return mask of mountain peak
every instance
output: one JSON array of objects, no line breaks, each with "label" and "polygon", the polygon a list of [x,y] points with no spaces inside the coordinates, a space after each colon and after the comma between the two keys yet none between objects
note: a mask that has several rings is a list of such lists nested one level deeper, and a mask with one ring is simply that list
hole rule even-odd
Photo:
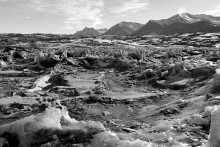
[{"label": "mountain peak", "polygon": [[129,22],[123,21],[111,27],[105,34],[106,35],[121,35],[123,36],[130,35],[134,32],[139,29],[144,25],[139,23],[133,22]]},{"label": "mountain peak", "polygon": [[99,35],[99,32],[92,27],[92,28],[85,27],[83,30],[79,31],[77,31],[74,35],[78,36],[82,36],[93,35]]},{"label": "mountain peak", "polygon": [[95,29],[93,27],[89,28],[90,27],[86,27],[83,29]]},{"label": "mountain peak", "polygon": [[123,22],[120,22],[116,25],[119,25],[121,27],[125,25],[127,25],[131,22],[121,21]]}]

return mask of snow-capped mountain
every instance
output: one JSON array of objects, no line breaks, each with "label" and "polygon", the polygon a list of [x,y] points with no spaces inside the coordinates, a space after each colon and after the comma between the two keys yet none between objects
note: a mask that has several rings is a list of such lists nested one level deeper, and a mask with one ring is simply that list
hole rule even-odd
[{"label": "snow-capped mountain", "polygon": [[[219,30],[218,27],[220,27],[220,17],[216,17],[204,14],[198,14],[194,15],[187,13],[181,13],[183,14],[178,14],[171,17],[167,19],[155,20],[151,20],[147,23],[141,28],[132,34],[135,35],[141,35],[160,34],[179,33],[191,32],[195,32],[199,30],[209,32],[209,29],[212,33],[214,30],[214,32]],[[204,28],[202,29],[197,29],[199,28]]]}]

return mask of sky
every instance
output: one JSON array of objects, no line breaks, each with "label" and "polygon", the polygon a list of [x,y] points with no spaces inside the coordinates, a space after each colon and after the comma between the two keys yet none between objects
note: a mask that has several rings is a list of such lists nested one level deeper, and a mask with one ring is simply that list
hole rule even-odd
[{"label": "sky", "polygon": [[103,28],[108,28],[122,21],[135,22],[146,24],[150,20],[154,20],[165,19],[179,13],[202,14],[206,14],[220,17],[220,0],[0,0],[0,33],[21,33],[25,34],[34,33],[43,33],[66,34],[72,34],[79,30],[81,30],[85,27],[92,27],[96,29]]}]

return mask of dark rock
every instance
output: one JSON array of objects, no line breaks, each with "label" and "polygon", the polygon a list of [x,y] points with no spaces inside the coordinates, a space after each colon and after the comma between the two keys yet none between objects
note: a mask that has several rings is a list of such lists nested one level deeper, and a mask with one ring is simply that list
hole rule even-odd
[{"label": "dark rock", "polygon": [[91,95],[90,97],[89,95],[89,100],[94,102],[102,100],[101,99],[99,96],[95,95]]}]

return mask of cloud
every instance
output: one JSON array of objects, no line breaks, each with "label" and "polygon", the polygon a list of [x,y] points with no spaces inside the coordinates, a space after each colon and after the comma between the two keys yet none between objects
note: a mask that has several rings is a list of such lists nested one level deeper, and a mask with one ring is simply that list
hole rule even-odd
[{"label": "cloud", "polygon": [[150,12],[147,14],[159,14],[163,12],[156,11],[154,12]]},{"label": "cloud", "polygon": [[70,29],[77,28],[77,29],[85,27],[85,26],[94,27],[99,24],[103,23],[102,17],[102,13],[104,8],[104,4],[103,0],[0,0],[1,1],[13,3],[18,7],[27,10],[33,10],[39,12],[50,13],[55,15],[59,15],[63,16],[63,24],[62,29]]},{"label": "cloud", "polygon": [[80,24],[80,22],[83,23],[83,22],[86,23],[86,22],[92,24],[89,26],[95,26],[99,24],[103,23],[102,18],[101,20],[102,15],[103,7],[104,9],[104,4],[102,0],[61,0],[63,3],[63,5],[57,5],[58,9],[65,14],[66,18],[67,18],[66,21],[67,22],[70,24]]},{"label": "cloud", "polygon": [[128,15],[126,14],[119,14],[114,17],[116,20],[116,18],[125,17]]},{"label": "cloud", "polygon": [[218,5],[217,5],[214,9],[202,12],[198,13],[199,14],[204,14],[216,16],[220,16],[220,4]]},{"label": "cloud", "polygon": [[149,5],[149,3],[145,1],[146,2],[140,2],[140,0],[129,0],[131,1],[121,2],[119,6],[108,9],[110,10],[110,12],[118,14],[125,13],[135,13],[139,11],[147,9]]}]

